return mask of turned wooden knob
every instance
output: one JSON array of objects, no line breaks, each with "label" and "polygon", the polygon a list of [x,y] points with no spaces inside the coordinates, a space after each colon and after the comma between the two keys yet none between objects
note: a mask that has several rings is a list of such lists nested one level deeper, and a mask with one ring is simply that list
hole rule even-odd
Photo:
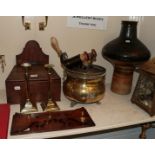
[{"label": "turned wooden knob", "polygon": [[51,37],[51,45],[58,55],[60,58],[60,56],[62,53],[61,49],[60,49],[58,41],[55,37]]}]

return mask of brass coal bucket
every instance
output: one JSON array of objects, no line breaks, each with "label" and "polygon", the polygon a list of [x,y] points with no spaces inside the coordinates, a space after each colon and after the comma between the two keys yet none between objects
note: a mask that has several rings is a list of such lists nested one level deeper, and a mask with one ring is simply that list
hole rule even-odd
[{"label": "brass coal bucket", "polygon": [[89,67],[83,68],[78,68],[76,67],[71,69],[65,68],[65,79],[63,83],[63,90],[64,94],[67,98],[73,102],[86,103],[93,103],[98,102],[104,97],[105,89],[105,75],[106,69],[100,66],[96,65],[90,65]]}]

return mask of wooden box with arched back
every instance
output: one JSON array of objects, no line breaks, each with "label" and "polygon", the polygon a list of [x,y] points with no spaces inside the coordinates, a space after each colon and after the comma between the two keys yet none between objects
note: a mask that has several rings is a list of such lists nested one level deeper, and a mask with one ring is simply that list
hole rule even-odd
[{"label": "wooden box with arched back", "polygon": [[20,65],[25,62],[30,62],[28,63],[42,65],[50,63],[49,62],[49,56],[44,53],[43,52],[41,48],[40,47],[38,42],[34,40],[31,40],[27,42],[24,49],[23,50],[21,54],[17,55],[16,56],[16,64],[19,65]]},{"label": "wooden box with arched back", "polygon": [[34,40],[31,40],[26,43],[24,48],[22,52],[18,55],[16,55],[16,64],[13,68],[6,80],[5,82],[6,84],[6,88],[7,102],[10,104],[24,104],[26,99],[26,90],[24,72],[25,74],[24,69],[21,65],[22,63],[26,63],[27,62],[31,64],[31,66],[29,70],[29,90],[30,98],[33,103],[40,102],[47,102],[49,95],[50,91],[50,95],[54,101],[60,101],[61,84],[61,80],[59,75],[57,73],[52,67],[51,71],[50,80],[49,79],[48,72],[44,66],[44,65],[49,63],[49,55],[46,55],[42,50],[38,42]]}]

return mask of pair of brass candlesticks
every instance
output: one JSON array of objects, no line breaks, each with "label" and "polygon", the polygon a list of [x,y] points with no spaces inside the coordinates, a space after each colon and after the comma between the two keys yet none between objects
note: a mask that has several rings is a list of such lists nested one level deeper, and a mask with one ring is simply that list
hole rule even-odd
[{"label": "pair of brass candlesticks", "polygon": [[[37,106],[37,105],[32,103],[30,99],[29,88],[29,73],[28,71],[31,66],[31,64],[29,63],[23,63],[21,66],[24,68],[25,72],[25,79],[26,91],[25,89],[26,93],[26,101],[24,105],[24,107],[22,104],[20,109],[21,113],[29,114],[27,113],[34,113],[38,111]],[[47,112],[48,111],[55,111],[59,110],[59,108],[56,103],[56,101],[55,103],[52,99],[51,92],[51,84],[50,82],[51,68],[54,66],[50,64],[46,64],[44,67],[48,70],[48,77],[49,85],[48,98],[48,102],[46,103],[41,103],[41,108],[42,106],[43,111]]]}]

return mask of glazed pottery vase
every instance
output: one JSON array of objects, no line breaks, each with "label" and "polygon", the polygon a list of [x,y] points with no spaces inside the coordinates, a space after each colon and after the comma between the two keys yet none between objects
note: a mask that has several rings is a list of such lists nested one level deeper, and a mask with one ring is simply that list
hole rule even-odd
[{"label": "glazed pottery vase", "polygon": [[148,60],[150,57],[150,52],[146,46],[137,38],[137,23],[139,22],[133,21],[122,21],[122,25],[121,30],[119,37],[111,41],[104,46],[102,50],[102,56],[107,60],[113,65],[114,69],[112,80],[111,89],[115,93],[123,95],[128,94],[131,92],[132,85],[133,73],[136,67]]}]

